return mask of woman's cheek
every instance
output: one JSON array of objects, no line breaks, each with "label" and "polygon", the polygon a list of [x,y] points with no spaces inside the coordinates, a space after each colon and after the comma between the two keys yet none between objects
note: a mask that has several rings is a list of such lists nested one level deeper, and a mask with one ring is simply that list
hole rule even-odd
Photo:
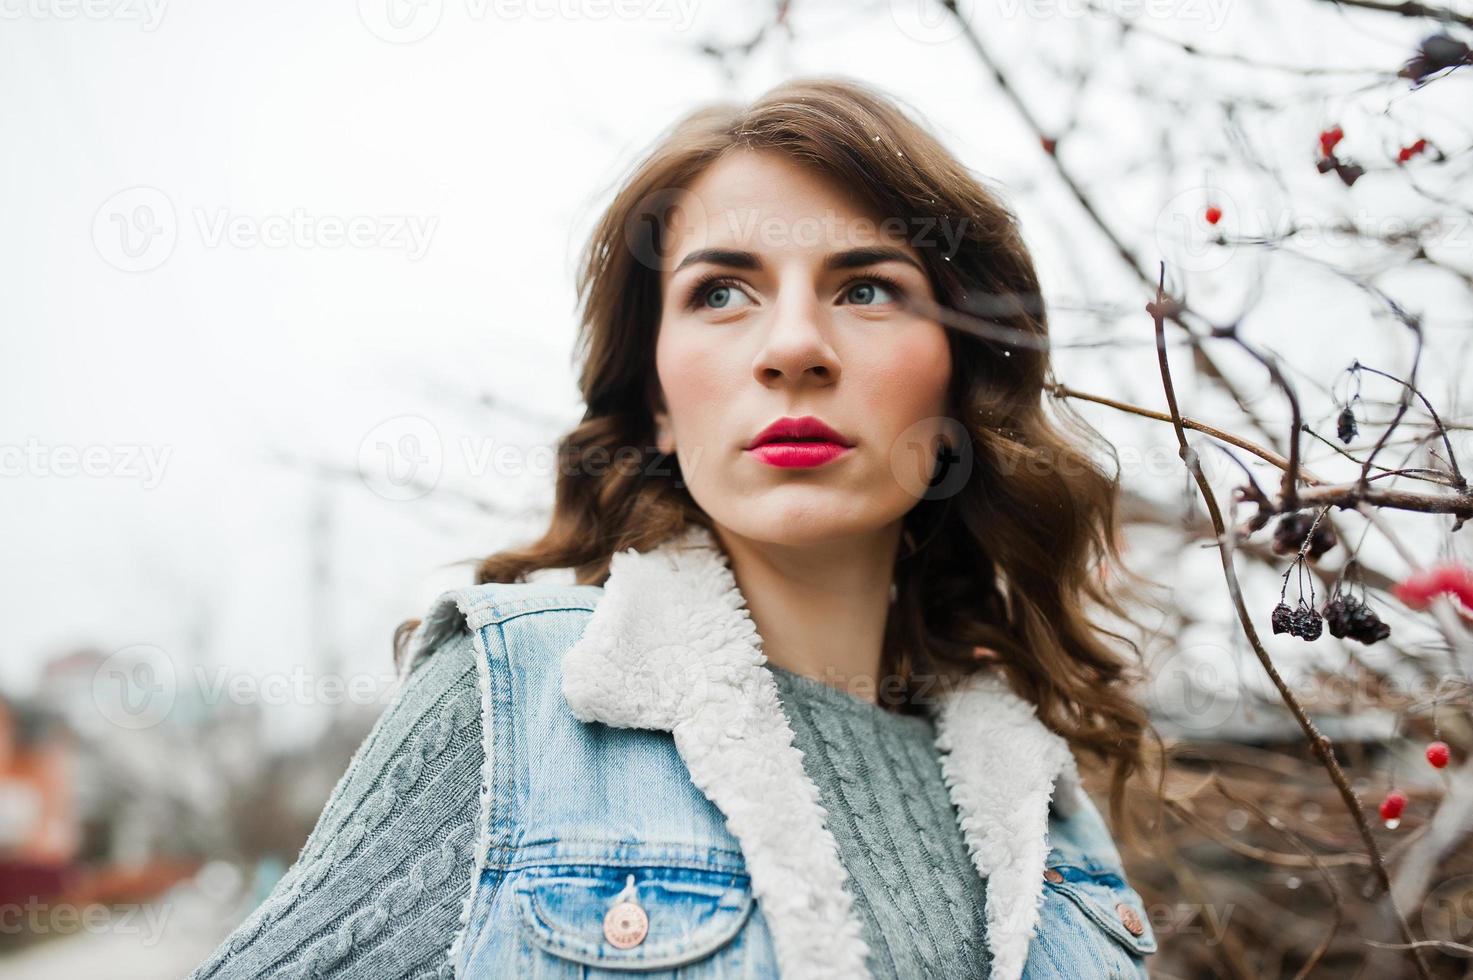
[{"label": "woman's cheek", "polygon": [[898,341],[883,358],[874,362],[871,404],[892,415],[891,421],[896,432],[921,419],[935,416],[943,410],[951,369],[950,352],[940,328],[934,327]]},{"label": "woman's cheek", "polygon": [[671,414],[677,442],[692,448],[709,443],[719,439],[721,419],[726,417],[730,400],[727,391],[740,367],[731,363],[728,353],[712,346],[694,342],[677,327],[663,337],[657,351],[657,368],[667,407]]}]

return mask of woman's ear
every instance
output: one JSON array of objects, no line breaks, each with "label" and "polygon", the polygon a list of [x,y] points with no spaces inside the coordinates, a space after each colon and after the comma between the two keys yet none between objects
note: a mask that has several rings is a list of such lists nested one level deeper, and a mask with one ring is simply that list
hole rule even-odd
[{"label": "woman's ear", "polygon": [[664,411],[656,411],[654,415],[656,434],[656,447],[661,454],[672,455],[676,452],[675,447],[673,432],[670,426],[668,413]]},{"label": "woman's ear", "polygon": [[656,448],[662,454],[671,455],[675,453],[674,439],[663,391],[656,376],[652,371],[646,391],[647,405],[654,423]]}]

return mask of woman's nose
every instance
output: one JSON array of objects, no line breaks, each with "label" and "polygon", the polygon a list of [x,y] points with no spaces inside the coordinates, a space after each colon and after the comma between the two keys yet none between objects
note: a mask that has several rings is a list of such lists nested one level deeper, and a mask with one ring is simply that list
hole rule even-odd
[{"label": "woman's nose", "polygon": [[840,372],[840,364],[830,341],[825,309],[809,288],[803,296],[784,296],[775,306],[754,365],[754,374],[761,383],[770,384],[780,381],[819,381],[829,384],[837,382]]}]

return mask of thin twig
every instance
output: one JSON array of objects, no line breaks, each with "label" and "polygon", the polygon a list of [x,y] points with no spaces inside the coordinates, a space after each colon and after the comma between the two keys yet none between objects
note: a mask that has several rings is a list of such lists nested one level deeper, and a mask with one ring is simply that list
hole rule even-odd
[{"label": "thin twig", "polygon": [[[1177,437],[1180,456],[1197,484],[1216,532],[1224,574],[1244,632],[1254,652],[1282,699],[1301,727],[1336,787],[1360,834],[1381,887],[1390,896],[1391,882],[1379,847],[1366,819],[1363,807],[1336,760],[1331,742],[1319,731],[1279,672],[1261,642],[1246,605],[1232,560],[1229,535],[1212,489],[1203,472],[1196,452],[1187,441],[1171,376],[1165,341],[1164,312],[1168,305],[1164,287],[1164,266],[1162,262],[1155,301],[1147,307],[1153,318],[1162,381]],[[1393,901],[1391,905],[1405,941],[1410,944],[1415,941],[1406,917]],[[1432,980],[1419,948],[1411,951],[1419,974],[1425,980]]]}]

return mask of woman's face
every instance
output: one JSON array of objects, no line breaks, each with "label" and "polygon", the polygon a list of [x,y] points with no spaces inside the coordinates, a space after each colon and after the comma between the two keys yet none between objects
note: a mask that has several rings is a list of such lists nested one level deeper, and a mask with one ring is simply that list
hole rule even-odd
[{"label": "woman's face", "polygon": [[[661,275],[662,311],[655,353],[663,407],[657,415],[659,449],[676,454],[692,497],[717,524],[751,540],[797,544],[881,531],[915,506],[933,467],[952,364],[944,327],[900,307],[902,294],[935,300],[920,254],[907,241],[916,223],[868,213],[839,186],[773,152],[738,151],[710,166],[686,191],[670,228]],[[842,437],[838,445],[753,445],[761,432],[780,418],[816,417]]]}]

